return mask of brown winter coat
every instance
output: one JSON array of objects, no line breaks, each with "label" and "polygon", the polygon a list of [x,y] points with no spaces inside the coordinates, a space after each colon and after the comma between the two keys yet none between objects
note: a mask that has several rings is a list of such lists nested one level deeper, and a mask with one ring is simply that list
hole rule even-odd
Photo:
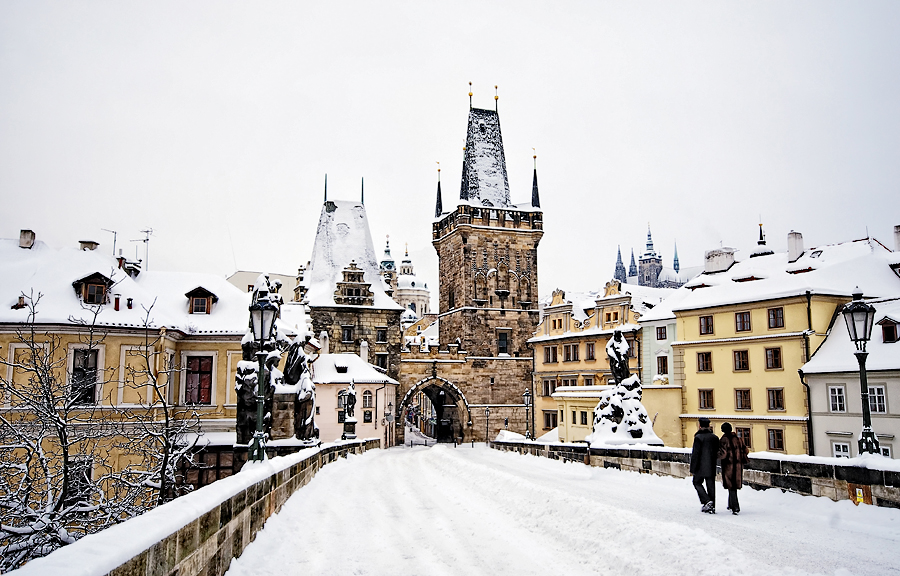
[{"label": "brown winter coat", "polygon": [[742,479],[743,465],[747,464],[749,451],[741,439],[733,433],[724,433],[719,442],[718,458],[721,460],[722,482],[725,489],[740,489],[742,486]]}]

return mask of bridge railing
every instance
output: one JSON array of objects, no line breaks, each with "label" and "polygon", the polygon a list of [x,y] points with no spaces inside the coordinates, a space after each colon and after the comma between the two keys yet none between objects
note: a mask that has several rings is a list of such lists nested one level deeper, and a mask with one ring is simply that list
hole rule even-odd
[{"label": "bridge railing", "polygon": [[89,535],[42,558],[38,558],[10,573],[19,576],[188,576],[222,576],[234,557],[240,556],[270,516],[278,511],[295,491],[309,482],[319,469],[341,457],[381,447],[379,438],[340,442],[306,450],[247,466],[239,473],[197,490],[137,517],[98,533]]}]

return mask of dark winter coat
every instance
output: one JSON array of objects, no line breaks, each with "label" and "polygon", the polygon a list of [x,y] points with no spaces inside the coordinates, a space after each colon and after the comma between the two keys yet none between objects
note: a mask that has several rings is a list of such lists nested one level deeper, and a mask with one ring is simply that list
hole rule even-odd
[{"label": "dark winter coat", "polygon": [[718,456],[721,461],[722,475],[722,482],[725,489],[740,489],[742,486],[742,479],[743,465],[747,464],[749,451],[743,442],[744,441],[732,432],[723,434],[719,444]]},{"label": "dark winter coat", "polygon": [[690,464],[690,472],[696,476],[706,477],[715,476],[716,472],[716,464],[719,447],[719,439],[713,432],[711,428],[701,428],[695,433]]}]

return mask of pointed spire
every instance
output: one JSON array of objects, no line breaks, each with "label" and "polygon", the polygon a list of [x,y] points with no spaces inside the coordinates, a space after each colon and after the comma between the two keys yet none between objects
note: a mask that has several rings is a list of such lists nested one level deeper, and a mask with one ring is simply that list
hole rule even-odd
[{"label": "pointed spire", "polygon": [[775,253],[766,246],[765,236],[762,221],[759,224],[759,239],[757,243],[758,245],[756,249],[752,252],[750,256],[751,258],[761,256],[770,255]]},{"label": "pointed spire", "polygon": [[763,247],[766,243],[764,234],[763,229],[763,225],[760,221],[759,226],[760,230],[759,231],[759,236],[758,245]]},{"label": "pointed spire", "polygon": [[440,177],[440,162],[437,162],[438,166],[438,172],[437,193],[435,209],[435,218],[440,217],[443,212],[442,205],[442,197]]},{"label": "pointed spire", "polygon": [[531,203],[532,207],[540,207],[540,203],[538,187],[538,183],[536,167],[536,152],[533,157],[534,161],[534,173],[533,178],[532,199]]},{"label": "pointed spire", "polygon": [[622,262],[621,251],[620,245],[618,248],[617,259],[615,267],[614,278],[618,280],[620,283],[625,284],[627,281],[627,276],[623,261]]},{"label": "pointed spire", "polygon": [[327,172],[325,175],[324,198],[325,203],[326,202],[328,201],[327,192]]},{"label": "pointed spire", "polygon": [[628,274],[629,277],[636,277],[638,273],[637,266],[635,261],[635,257],[633,247],[631,253],[631,259]]},{"label": "pointed spire", "polygon": [[677,242],[675,242],[674,249],[674,256],[673,267],[676,273],[680,272],[680,267],[678,255],[677,250]]},{"label": "pointed spire", "polygon": [[497,91],[499,86],[495,85],[495,112],[498,112],[498,101],[499,97]]},{"label": "pointed spire", "polygon": [[463,160],[463,164],[461,184],[460,194],[459,196],[460,200],[469,200],[468,189],[469,185],[468,180],[468,173],[466,165],[466,159],[465,155],[466,151],[466,147],[463,147],[464,156]]},{"label": "pointed spire", "polygon": [[469,85],[469,91],[468,95],[470,100],[470,111],[472,108],[472,99],[473,95],[472,88],[472,83],[470,80]]},{"label": "pointed spire", "polygon": [[648,229],[647,238],[646,251],[651,254],[654,250],[653,249],[653,244],[649,221],[648,224]]},{"label": "pointed spire", "polygon": [[364,177],[362,177],[361,180],[361,204],[365,205],[364,204]]}]

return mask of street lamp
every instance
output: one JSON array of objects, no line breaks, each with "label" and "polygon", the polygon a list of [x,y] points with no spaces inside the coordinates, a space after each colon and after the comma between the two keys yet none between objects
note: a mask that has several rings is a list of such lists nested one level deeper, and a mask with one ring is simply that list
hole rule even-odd
[{"label": "street lamp", "polygon": [[384,415],[385,420],[387,424],[385,427],[385,442],[388,448],[392,445],[392,441],[391,424],[394,418],[393,411],[393,402],[389,403]]},{"label": "street lamp", "polygon": [[530,390],[526,388],[526,389],[522,396],[526,411],[526,439],[531,439],[531,434],[529,428],[529,411],[531,404],[532,396]]},{"label": "street lamp", "polygon": [[843,314],[850,337],[857,349],[855,355],[859,363],[861,396],[863,412],[863,427],[858,440],[860,454],[864,453],[880,453],[880,447],[877,438],[872,429],[867,380],[865,364],[867,356],[866,345],[871,336],[875,312],[875,308],[862,301],[862,291],[857,287],[853,295],[853,301],[844,307]]},{"label": "street lamp", "polygon": [[486,425],[486,444],[490,445],[489,444],[489,421],[490,411],[489,407],[485,407]]},{"label": "street lamp", "polygon": [[264,364],[267,354],[263,349],[264,343],[271,339],[278,311],[278,307],[268,299],[255,301],[249,308],[252,333],[257,345],[258,374],[257,381],[257,411],[256,426],[250,451],[250,460],[261,461],[265,459],[265,436],[263,426],[265,395],[267,384],[266,372]]}]

